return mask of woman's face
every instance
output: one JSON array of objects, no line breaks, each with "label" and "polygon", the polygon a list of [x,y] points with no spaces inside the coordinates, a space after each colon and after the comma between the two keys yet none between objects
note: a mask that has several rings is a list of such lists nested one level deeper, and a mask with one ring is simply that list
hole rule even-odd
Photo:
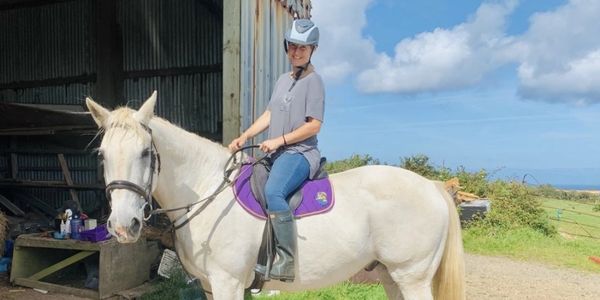
[{"label": "woman's face", "polygon": [[309,45],[300,45],[292,43],[288,43],[288,50],[287,54],[292,66],[297,67],[306,65],[309,61],[314,48]]}]

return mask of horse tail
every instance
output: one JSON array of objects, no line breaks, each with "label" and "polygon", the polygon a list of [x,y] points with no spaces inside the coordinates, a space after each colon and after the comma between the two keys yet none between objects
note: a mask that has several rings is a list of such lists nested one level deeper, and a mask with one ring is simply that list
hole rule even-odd
[{"label": "horse tail", "polygon": [[439,266],[433,279],[433,294],[435,299],[462,300],[466,298],[465,291],[465,271],[463,247],[460,222],[457,211],[453,200],[442,184],[436,182],[436,187],[440,190],[448,206],[449,216],[448,233],[442,258]]}]

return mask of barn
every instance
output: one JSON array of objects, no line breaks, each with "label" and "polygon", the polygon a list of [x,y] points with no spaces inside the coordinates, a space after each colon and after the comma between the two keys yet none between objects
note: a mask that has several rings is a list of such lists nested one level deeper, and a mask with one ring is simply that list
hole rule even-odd
[{"label": "barn", "polygon": [[85,96],[89,96],[106,107],[128,106],[136,109],[155,90],[159,91],[156,114],[187,130],[216,141],[227,143],[264,111],[274,82],[289,66],[283,48],[283,34],[294,18],[310,18],[311,0],[0,0],[0,211],[6,215],[24,218],[32,211],[43,219],[11,233],[7,237],[42,227],[69,203],[76,203],[84,211],[101,219],[108,211],[101,168],[93,151],[98,142],[96,126],[84,109]]},{"label": "barn", "polygon": [[[228,142],[240,133],[240,128],[246,128],[265,107],[274,81],[287,67],[287,60],[282,49],[283,33],[294,17],[308,17],[311,6],[309,0],[263,0],[241,1],[203,0],[1,0],[0,5],[0,117],[0,189],[27,188],[27,192],[55,209],[72,196],[73,188],[84,206],[100,205],[102,194],[95,191],[102,179],[97,167],[97,160],[88,150],[96,131],[92,123],[83,115],[85,97],[90,96],[106,107],[126,105],[136,108],[154,90],[158,90],[157,114],[188,130],[216,141]],[[72,184],[65,182],[65,171],[69,171]]]}]

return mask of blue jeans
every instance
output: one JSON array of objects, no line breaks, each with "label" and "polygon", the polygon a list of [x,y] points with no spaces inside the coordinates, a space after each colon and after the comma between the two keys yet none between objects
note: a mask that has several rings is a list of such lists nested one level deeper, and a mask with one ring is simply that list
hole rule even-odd
[{"label": "blue jeans", "polygon": [[309,164],[306,158],[300,153],[282,153],[273,163],[265,188],[265,194],[267,202],[267,209],[271,212],[276,212],[287,211],[290,209],[286,199],[293,192],[308,178],[310,170]]}]

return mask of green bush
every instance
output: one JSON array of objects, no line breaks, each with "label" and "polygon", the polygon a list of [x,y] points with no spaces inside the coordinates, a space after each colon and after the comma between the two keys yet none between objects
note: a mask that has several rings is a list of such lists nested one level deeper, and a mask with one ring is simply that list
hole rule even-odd
[{"label": "green bush", "polygon": [[326,163],[325,169],[328,173],[332,174],[363,166],[367,165],[380,164],[379,160],[375,159],[369,155],[362,155],[354,154],[349,158]]},{"label": "green bush", "polygon": [[401,158],[400,167],[405,169],[410,170],[425,177],[432,179],[439,177],[439,173],[437,169],[429,162],[429,157],[422,154],[418,154],[408,157]]},{"label": "green bush", "polygon": [[464,167],[460,166],[456,171],[453,176],[458,178],[462,191],[475,194],[481,197],[487,197],[489,191],[488,174],[486,170],[482,169],[476,172],[470,172],[466,171]]},{"label": "green bush", "polygon": [[[530,228],[545,235],[551,236],[556,234],[556,228],[549,223],[540,201],[534,195],[541,193],[559,193],[563,192],[550,187],[542,186],[534,191],[526,186],[515,182],[497,181],[490,183],[488,179],[488,172],[484,169],[474,172],[469,172],[462,166],[453,171],[445,167],[437,167],[432,164],[428,156],[421,154],[401,158],[400,167],[410,170],[430,179],[445,181],[453,177],[458,177],[462,191],[489,198],[492,203],[491,211],[483,218],[476,219],[469,225],[476,226],[482,230],[493,234],[502,231],[520,228]],[[329,172],[333,173],[368,164],[377,164],[377,160],[368,155],[354,155],[347,159],[330,163],[327,167]],[[560,194],[564,197],[568,194]]]},{"label": "green bush", "polygon": [[497,180],[489,185],[488,195],[491,201],[491,209],[484,218],[477,219],[469,225],[481,227],[489,233],[494,234],[503,231],[521,228],[530,228],[543,234],[548,236],[552,236],[556,234],[556,228],[550,224],[538,198],[531,194],[526,186],[518,183],[501,181]]},{"label": "green bush", "polygon": [[469,172],[463,166],[459,167],[454,172],[450,169],[446,167],[436,167],[431,164],[428,156],[422,154],[418,154],[413,156],[401,158],[400,167],[410,170],[432,180],[446,181],[454,177],[458,178],[462,191],[475,194],[484,197],[487,195],[488,189],[488,174],[486,170],[482,169],[476,172]]},{"label": "green bush", "polygon": [[573,191],[561,190],[554,187],[546,184],[546,185],[533,186],[530,188],[532,193],[533,193],[537,196],[556,199],[565,200],[584,202],[588,203],[600,201],[600,195],[587,192]]}]

